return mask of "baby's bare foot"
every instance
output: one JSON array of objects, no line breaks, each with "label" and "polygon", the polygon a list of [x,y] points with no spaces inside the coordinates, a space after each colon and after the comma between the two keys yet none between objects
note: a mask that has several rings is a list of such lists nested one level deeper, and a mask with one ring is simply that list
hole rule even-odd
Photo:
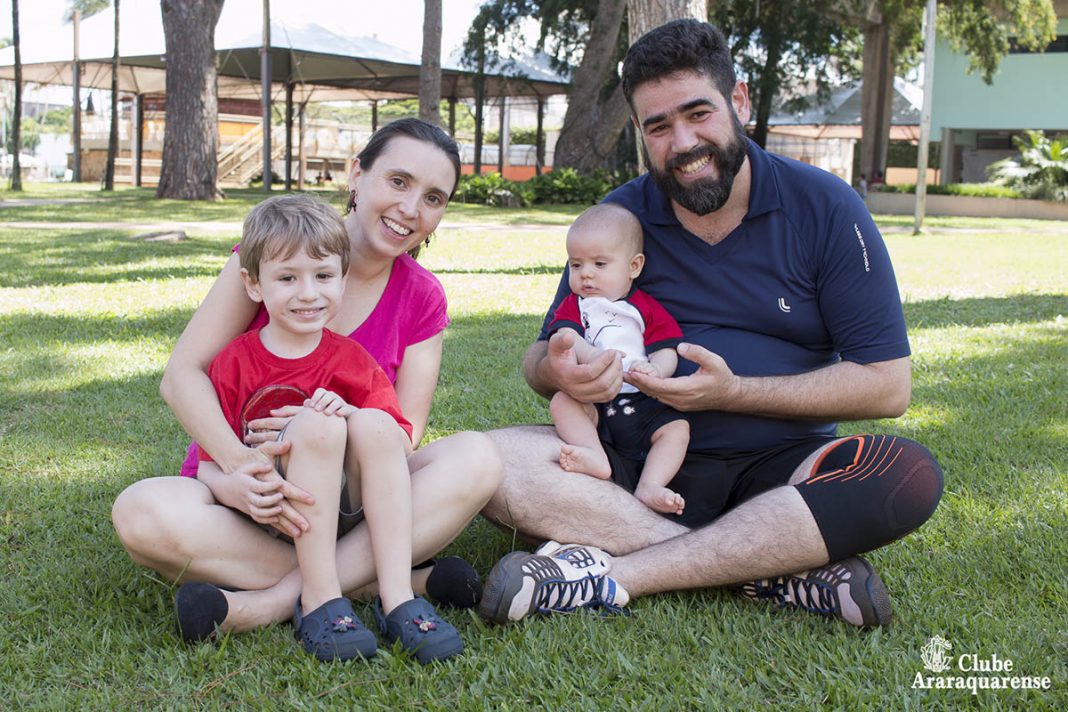
[{"label": "baby's bare foot", "polygon": [[635,492],[635,496],[647,506],[658,512],[679,515],[683,513],[685,504],[682,496],[666,487],[654,486],[645,486],[639,485]]},{"label": "baby's bare foot", "polygon": [[608,479],[611,475],[611,467],[606,454],[602,450],[567,444],[563,444],[561,448],[559,462],[561,467],[564,471],[586,474],[599,479]]}]

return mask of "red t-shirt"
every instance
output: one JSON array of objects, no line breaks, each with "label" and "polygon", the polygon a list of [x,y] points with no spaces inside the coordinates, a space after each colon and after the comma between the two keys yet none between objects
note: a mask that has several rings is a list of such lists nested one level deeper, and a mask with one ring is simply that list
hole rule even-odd
[{"label": "red t-shirt", "polygon": [[[239,438],[244,438],[241,429],[241,413],[250,397],[263,387],[274,385],[294,386],[311,395],[319,387],[336,392],[346,403],[361,408],[376,408],[389,413],[411,439],[413,427],[402,414],[395,392],[385,373],[363,347],[353,341],[325,329],[320,343],[313,352],[302,358],[288,359],[272,354],[262,343],[257,329],[245,333],[235,339],[216,356],[209,368],[209,375],[215,387],[224,415]],[[212,458],[199,448],[199,460],[208,462]]]}]

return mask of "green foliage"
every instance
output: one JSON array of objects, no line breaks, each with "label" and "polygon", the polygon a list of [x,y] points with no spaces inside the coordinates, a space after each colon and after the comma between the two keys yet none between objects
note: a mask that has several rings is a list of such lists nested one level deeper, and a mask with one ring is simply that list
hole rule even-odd
[{"label": "green foliage", "polygon": [[496,172],[462,176],[455,198],[461,202],[498,206],[513,204],[528,206],[535,204],[565,204],[592,205],[603,199],[606,194],[633,176],[603,171],[596,171],[589,175],[584,175],[572,168],[564,168],[548,172],[524,182],[515,182],[506,179]]},{"label": "green foliage", "polygon": [[1014,188],[1026,197],[1044,200],[1068,201],[1068,136],[1048,137],[1041,131],[1027,131],[1024,136],[1014,136],[1013,140],[1020,153],[1019,157],[1010,157],[997,162],[988,167],[988,176],[994,181]]},{"label": "green foliage", "polygon": [[552,204],[575,204],[592,205],[603,199],[606,194],[633,176],[599,170],[585,176],[572,168],[563,168],[535,177],[528,182],[534,192],[534,202]]},{"label": "green foliage", "polygon": [[[940,36],[946,37],[954,49],[968,54],[970,63],[969,72],[979,72],[984,82],[990,84],[1001,60],[1009,50],[1009,36],[1013,37],[1018,44],[1031,50],[1039,50],[1055,39],[1057,20],[1052,0],[953,0],[939,4],[938,28]],[[914,3],[917,8],[922,12],[921,3]]]},{"label": "green foliage", "polygon": [[69,0],[69,6],[64,18],[68,21],[72,21],[74,11],[78,9],[81,13],[81,19],[83,20],[96,14],[107,8],[111,5],[112,0]]},{"label": "green foliage", "polygon": [[[1005,186],[988,183],[960,183],[956,184],[928,184],[925,191],[929,194],[992,198],[1018,198],[1023,197],[1019,191]],[[887,192],[909,194],[915,193],[915,184],[901,184],[891,185],[884,184],[871,186],[871,190],[879,192]]]},{"label": "green foliage", "polygon": [[[23,152],[33,152],[40,143],[41,126],[37,120],[31,117],[23,117],[21,121],[20,140],[20,150]],[[8,153],[14,153],[14,135],[11,131],[7,138],[7,144],[6,149]]]},{"label": "green foliage", "polygon": [[529,206],[532,202],[530,193],[522,184],[503,178],[500,173],[490,172],[481,174],[463,175],[457,188],[455,198],[458,202],[497,206],[515,204],[522,206]]},{"label": "green foliage", "polygon": [[840,83],[844,78],[858,77],[861,48],[859,29],[838,13],[827,11],[827,3],[822,0],[798,0],[794,2],[761,2],[757,0],[726,0],[710,3],[710,18],[726,35],[741,76],[748,80],[756,124],[753,138],[763,145],[768,121],[773,106],[781,96],[793,97],[784,107],[790,111],[804,110],[814,82],[816,100],[821,101],[829,97],[832,85]]}]

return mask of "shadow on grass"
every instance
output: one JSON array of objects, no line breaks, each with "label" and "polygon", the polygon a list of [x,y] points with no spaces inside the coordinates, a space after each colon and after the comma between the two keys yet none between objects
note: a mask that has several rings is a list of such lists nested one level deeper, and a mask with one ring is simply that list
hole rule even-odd
[{"label": "shadow on grass", "polygon": [[36,358],[47,358],[49,351],[55,349],[56,345],[91,344],[107,340],[132,342],[155,339],[176,340],[192,314],[192,309],[175,307],[156,311],[144,316],[128,317],[119,315],[77,316],[48,315],[36,313],[21,313],[0,315],[0,338],[18,352],[34,353]]},{"label": "shadow on grass", "polygon": [[903,305],[907,324],[910,330],[954,326],[981,327],[986,325],[1047,321],[1062,315],[1068,315],[1068,295],[1054,294],[1020,294],[1004,297],[981,297],[954,299],[949,297],[913,302],[907,302]]},{"label": "shadow on grass", "polygon": [[[231,238],[209,239],[194,238],[178,243],[155,243],[133,240],[120,234],[115,230],[95,230],[84,232],[51,231],[44,237],[28,238],[13,231],[0,231],[0,287],[62,286],[77,283],[107,283],[142,280],[195,278],[216,275],[229,254]],[[26,244],[32,239],[37,243],[31,247]],[[170,261],[175,264],[157,264]]]}]

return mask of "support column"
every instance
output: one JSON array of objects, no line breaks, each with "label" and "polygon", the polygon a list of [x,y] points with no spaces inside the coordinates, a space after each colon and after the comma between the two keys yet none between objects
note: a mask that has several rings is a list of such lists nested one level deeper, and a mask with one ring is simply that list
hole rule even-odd
[{"label": "support column", "polygon": [[505,167],[509,164],[508,158],[508,154],[510,146],[510,132],[507,96],[501,96],[499,106],[499,128],[498,151],[498,172],[503,177],[505,171]]},{"label": "support column", "polygon": [[536,175],[541,175],[544,168],[545,160],[545,146],[544,127],[545,99],[539,96],[537,100],[536,148],[536,158],[535,171]]},{"label": "support column", "polygon": [[134,144],[133,156],[134,160],[134,184],[137,188],[142,186],[143,172],[144,132],[144,95],[139,93],[134,96],[134,128],[132,137]]},{"label": "support column", "polygon": [[260,50],[261,58],[262,123],[263,133],[263,188],[264,192],[270,192],[272,180],[271,175],[271,83],[270,30],[270,0],[263,0],[263,42]]},{"label": "support column", "polygon": [[290,192],[292,184],[292,153],[293,109],[293,97],[294,85],[291,81],[286,83],[285,108],[285,190]]}]

